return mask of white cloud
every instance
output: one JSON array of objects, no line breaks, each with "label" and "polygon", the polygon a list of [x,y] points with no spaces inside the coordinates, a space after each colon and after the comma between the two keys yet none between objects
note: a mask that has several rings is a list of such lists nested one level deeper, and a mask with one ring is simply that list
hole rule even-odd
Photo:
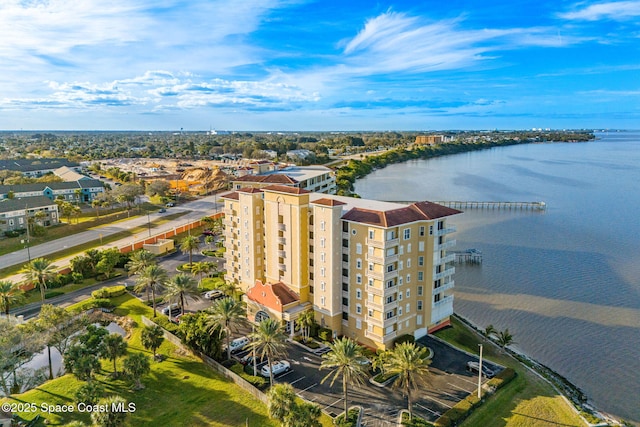
[{"label": "white cloud", "polygon": [[597,3],[583,7],[583,3],[578,3],[571,12],[562,13],[558,15],[561,18],[569,20],[579,20],[594,21],[603,19],[618,20],[628,20],[640,16],[640,1],[620,1],[614,2]]}]

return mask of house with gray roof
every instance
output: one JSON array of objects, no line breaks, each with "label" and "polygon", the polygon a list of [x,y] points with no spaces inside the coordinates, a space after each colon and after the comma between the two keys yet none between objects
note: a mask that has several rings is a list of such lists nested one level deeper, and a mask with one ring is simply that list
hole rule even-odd
[{"label": "house with gray roof", "polygon": [[60,182],[38,183],[7,185],[0,185],[0,200],[14,198],[24,198],[40,196],[45,196],[54,201],[60,197],[65,201],[74,202],[90,203],[97,194],[104,192],[104,185],[101,181],[92,179],[83,179],[75,182]]},{"label": "house with gray roof", "polygon": [[[28,218],[33,218],[36,223],[43,226],[51,226],[59,223],[58,205],[48,197],[40,195],[31,197],[23,198],[6,199],[0,200],[0,232],[18,230],[27,228]],[[35,215],[39,212],[43,212],[44,215]]]},{"label": "house with gray roof", "polygon": [[77,170],[81,167],[78,163],[69,161],[68,159],[60,158],[43,158],[39,159],[6,159],[0,160],[0,171],[5,170],[21,172],[24,175],[30,177],[39,177],[48,174],[61,167],[66,166]]}]

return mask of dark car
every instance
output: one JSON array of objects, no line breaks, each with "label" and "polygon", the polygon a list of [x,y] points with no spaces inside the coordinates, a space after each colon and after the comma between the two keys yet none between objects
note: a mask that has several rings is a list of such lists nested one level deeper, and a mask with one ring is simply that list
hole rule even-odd
[{"label": "dark car", "polygon": [[[476,373],[478,373],[479,367],[479,362],[474,361],[471,361],[467,362],[467,370]],[[482,369],[482,375],[488,378],[492,378],[495,374],[494,371],[489,368],[485,365],[483,363]]]},{"label": "dark car", "polygon": [[164,208],[162,208],[157,212],[161,213],[165,213],[166,211],[166,209]]}]

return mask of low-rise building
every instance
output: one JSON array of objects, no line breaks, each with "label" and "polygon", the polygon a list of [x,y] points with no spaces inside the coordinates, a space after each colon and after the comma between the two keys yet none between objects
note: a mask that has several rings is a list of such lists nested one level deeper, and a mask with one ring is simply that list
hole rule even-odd
[{"label": "low-rise building", "polygon": [[101,181],[92,179],[83,179],[75,182],[60,182],[38,183],[7,185],[0,185],[0,199],[17,198],[24,198],[40,196],[45,196],[52,200],[58,199],[60,196],[64,201],[75,202],[90,203],[97,194],[104,192],[104,185]]},{"label": "low-rise building", "polygon": [[0,231],[8,231],[26,229],[31,217],[36,224],[43,226],[51,226],[59,223],[58,205],[46,196],[36,196],[19,199],[8,199],[0,200]]},{"label": "low-rise building", "polygon": [[69,161],[68,159],[60,158],[42,158],[38,159],[10,159],[0,160],[0,170],[5,170],[21,172],[24,175],[30,177],[39,177],[48,174],[61,167],[66,166],[77,170],[81,167],[78,163]]},{"label": "low-rise building", "polygon": [[336,188],[335,171],[325,166],[315,165],[313,166],[292,166],[277,170],[270,171],[260,174],[247,174],[233,180],[232,183],[232,189],[249,188],[261,188],[272,185],[282,185],[291,187],[304,189],[313,192],[331,194],[336,194]]}]

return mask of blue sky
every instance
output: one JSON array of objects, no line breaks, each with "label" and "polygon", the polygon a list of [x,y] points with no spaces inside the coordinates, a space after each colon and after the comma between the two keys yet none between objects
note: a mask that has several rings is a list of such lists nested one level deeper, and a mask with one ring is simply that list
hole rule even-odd
[{"label": "blue sky", "polygon": [[117,130],[121,129],[164,130],[397,130],[565,128],[640,128],[640,0],[605,2],[577,1],[417,1],[191,0],[0,0],[0,129]]}]

